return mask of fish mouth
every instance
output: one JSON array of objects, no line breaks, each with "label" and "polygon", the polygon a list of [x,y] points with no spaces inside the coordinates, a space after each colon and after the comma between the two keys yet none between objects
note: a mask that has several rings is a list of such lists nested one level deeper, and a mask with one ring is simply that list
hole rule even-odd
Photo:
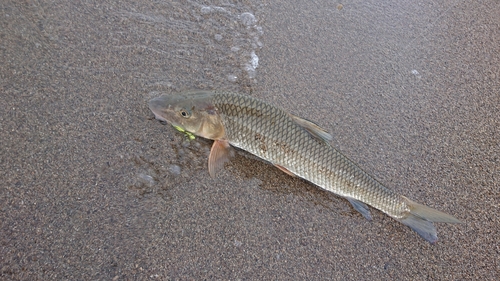
[{"label": "fish mouth", "polygon": [[164,95],[162,96],[151,99],[148,103],[149,108],[154,114],[156,119],[167,122],[171,122],[164,117],[166,114],[171,108],[171,99],[167,98],[169,97]]}]

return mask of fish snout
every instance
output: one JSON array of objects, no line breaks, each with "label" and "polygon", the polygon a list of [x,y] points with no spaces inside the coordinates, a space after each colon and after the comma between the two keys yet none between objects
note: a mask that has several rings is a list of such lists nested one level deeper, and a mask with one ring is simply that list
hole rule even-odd
[{"label": "fish snout", "polygon": [[172,109],[172,103],[171,99],[167,96],[164,95],[151,99],[148,104],[149,108],[154,114],[156,119],[167,122],[166,116],[168,116],[168,112],[173,110]]}]

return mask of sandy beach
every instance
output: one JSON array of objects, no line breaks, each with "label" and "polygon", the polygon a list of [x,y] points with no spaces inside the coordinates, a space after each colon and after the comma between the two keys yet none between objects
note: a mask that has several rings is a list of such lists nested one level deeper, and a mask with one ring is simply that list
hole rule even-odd
[{"label": "sandy beach", "polygon": [[[325,1],[101,1],[4,1],[0,6],[0,153],[0,280],[495,280],[500,278],[500,47],[500,7],[497,1]],[[372,208],[373,221],[366,221],[347,201],[298,178],[291,177],[242,150],[215,179],[208,175],[207,160],[212,140],[191,139],[155,118],[146,104],[151,98],[192,89],[225,90],[258,97],[319,124],[334,136],[331,144],[386,186],[411,199],[459,218],[464,224],[437,224],[439,241],[432,246],[407,227]]]}]

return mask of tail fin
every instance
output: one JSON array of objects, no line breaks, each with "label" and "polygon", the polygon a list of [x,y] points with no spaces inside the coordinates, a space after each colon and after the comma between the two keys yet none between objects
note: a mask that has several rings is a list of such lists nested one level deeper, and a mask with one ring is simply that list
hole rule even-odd
[{"label": "tail fin", "polygon": [[423,238],[432,244],[438,240],[437,235],[436,229],[432,222],[460,223],[463,223],[452,216],[439,211],[429,207],[414,202],[407,198],[403,196],[407,203],[410,209],[410,213],[405,217],[397,220],[406,225],[416,232]]}]

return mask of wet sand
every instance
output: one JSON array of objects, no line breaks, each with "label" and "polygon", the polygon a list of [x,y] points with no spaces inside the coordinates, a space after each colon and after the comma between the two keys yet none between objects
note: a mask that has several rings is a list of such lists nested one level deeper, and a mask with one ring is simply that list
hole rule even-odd
[{"label": "wet sand", "polygon": [[[137,1],[86,3],[8,1],[0,5],[0,92],[1,159],[0,164],[0,277],[4,280],[131,280],[204,279],[465,280],[493,280],[499,278],[500,120],[500,22],[498,1],[438,1],[383,3],[376,1],[335,2],[322,0],[307,4],[303,1],[254,2],[251,6],[237,5]],[[198,138],[192,142],[174,129],[155,120],[146,103],[151,97],[187,89],[224,89],[259,97],[318,123],[334,135],[333,145],[388,187],[416,201],[449,213],[466,222],[462,225],[437,224],[439,241],[432,246],[406,227],[372,208],[373,221],[369,222],[351,208],[347,201],[321,190],[300,179],[293,178],[241,151],[216,179],[209,178],[206,163],[211,142]],[[251,63],[258,56],[258,67]]]}]

